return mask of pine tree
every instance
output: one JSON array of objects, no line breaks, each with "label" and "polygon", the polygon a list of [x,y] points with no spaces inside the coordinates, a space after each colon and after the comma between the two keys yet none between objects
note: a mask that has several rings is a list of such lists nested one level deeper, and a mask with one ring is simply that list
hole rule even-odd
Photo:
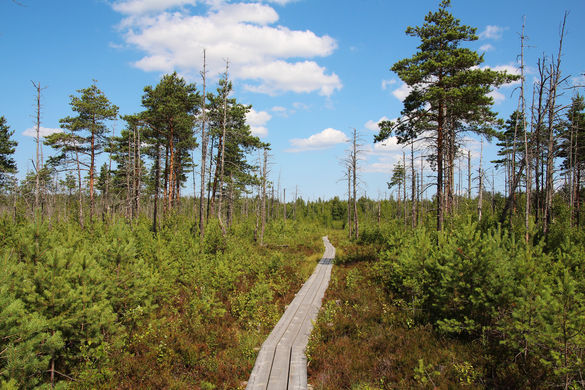
[{"label": "pine tree", "polygon": [[5,116],[0,116],[0,191],[8,184],[8,178],[10,174],[16,173],[16,164],[14,159],[12,156],[18,143],[10,138],[14,133],[14,131],[10,131],[10,129],[6,122]]},{"label": "pine tree", "polygon": [[[453,167],[456,149],[455,134],[467,131],[483,134],[490,134],[491,126],[496,120],[495,114],[490,109],[494,99],[488,96],[491,89],[516,79],[518,77],[487,69],[479,69],[484,58],[471,49],[461,47],[462,42],[478,40],[475,28],[463,25],[446,10],[450,5],[450,0],[442,0],[438,11],[429,13],[425,18],[425,23],[421,26],[407,28],[406,34],[420,39],[419,51],[412,57],[398,61],[390,68],[412,89],[405,101],[401,120],[394,122],[387,121],[380,123],[380,133],[375,137],[375,141],[383,141],[395,132],[402,143],[419,137],[424,133],[429,133],[434,145],[437,171],[437,229],[442,231],[445,207],[450,208],[446,203],[444,179],[452,176],[453,169],[447,176],[449,167]],[[449,193],[454,181],[448,179]]]},{"label": "pine tree", "polygon": [[61,127],[70,130],[72,134],[78,135],[75,140],[76,146],[76,153],[86,155],[89,159],[88,167],[89,179],[90,209],[90,217],[94,216],[94,192],[96,168],[96,157],[103,151],[104,147],[107,143],[107,130],[106,121],[116,119],[119,108],[111,103],[104,94],[96,85],[95,81],[90,87],[78,90],[80,97],[72,95],[70,104],[73,111],[77,113],[77,116],[73,117],[68,116],[60,120]]},{"label": "pine tree", "polygon": [[[185,172],[189,167],[186,158],[191,150],[196,146],[193,130],[195,115],[199,109],[201,98],[194,84],[189,84],[175,72],[173,74],[165,75],[155,87],[149,86],[145,87],[142,103],[146,110],[141,116],[148,125],[148,129],[145,133],[145,139],[151,146],[149,153],[154,157],[155,205],[153,220],[154,231],[156,228],[156,220],[159,192],[162,157],[165,159],[164,174],[164,201],[165,210],[169,210],[178,199],[178,189],[186,177]],[[162,151],[165,156],[160,156]]]}]

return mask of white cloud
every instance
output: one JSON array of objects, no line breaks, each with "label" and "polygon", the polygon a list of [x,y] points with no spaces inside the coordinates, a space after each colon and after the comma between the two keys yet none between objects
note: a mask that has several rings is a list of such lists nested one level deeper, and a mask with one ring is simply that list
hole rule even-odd
[{"label": "white cloud", "polygon": [[403,81],[399,88],[396,89],[392,91],[392,94],[398,99],[402,101],[409,95],[412,89],[412,88],[405,83]]},{"label": "white cloud", "polygon": [[488,43],[489,44],[485,44],[479,47],[480,51],[486,52],[494,50],[496,48],[493,45]]},{"label": "white cloud", "polygon": [[262,111],[256,111],[252,108],[246,115],[246,121],[250,126],[252,135],[260,137],[264,137],[268,135],[268,130],[265,126],[266,124],[272,117],[268,112]]},{"label": "white cloud", "polygon": [[495,104],[497,105],[501,103],[506,99],[504,94],[503,94],[497,90],[494,90],[489,93],[488,92],[488,96],[492,97],[494,101]]},{"label": "white cloud", "polygon": [[378,121],[368,120],[364,125],[365,128],[373,132],[377,132],[381,129],[379,129],[378,124],[382,121],[386,121],[390,119],[385,116],[382,116]]},{"label": "white cloud", "polygon": [[349,140],[346,134],[338,130],[332,128],[328,128],[318,133],[310,136],[310,137],[302,139],[292,139],[289,141],[292,146],[287,152],[299,152],[304,151],[325,149],[333,146],[337,144],[348,142]]},{"label": "white cloud", "polygon": [[397,137],[391,137],[381,142],[375,143],[373,149],[373,153],[378,154],[383,154],[401,152],[404,146],[405,145],[399,145]]},{"label": "white cloud", "polygon": [[386,90],[389,86],[394,85],[396,82],[395,78],[390,80],[382,80],[381,86],[382,90]]},{"label": "white cloud", "polygon": [[245,88],[250,91],[273,95],[288,91],[299,93],[307,93],[318,91],[320,95],[329,96],[336,90],[340,90],[342,86],[338,76],[334,73],[330,75],[325,75],[325,68],[321,67],[313,61],[308,61],[293,63],[278,60],[269,63],[244,67],[238,72],[238,76],[244,79],[259,79],[260,83],[256,85],[246,84]]},{"label": "white cloud", "polygon": [[[168,0],[164,1],[146,0],[130,0],[113,4],[114,9],[129,15],[119,24],[126,43],[146,54],[133,64],[142,70],[165,72],[176,70],[186,75],[197,77],[202,64],[202,52],[205,47],[207,54],[207,64],[210,76],[215,77],[225,69],[224,59],[230,60],[230,76],[235,79],[252,81],[246,86],[249,90],[272,95],[290,91],[299,93],[314,92],[327,96],[342,88],[342,83],[337,75],[318,65],[312,58],[330,56],[337,47],[336,41],[328,35],[319,36],[309,30],[293,30],[278,24],[279,15],[270,5],[259,3],[230,3],[222,1],[204,0],[208,10],[202,15],[191,14],[191,10],[183,8],[173,12],[162,11],[171,6],[194,3],[196,0]],[[279,4],[285,5],[289,0],[273,0]],[[147,10],[158,11],[150,14],[144,14]]]},{"label": "white cloud", "polygon": [[[55,133],[59,133],[63,132],[63,130],[59,128],[49,128],[43,127],[41,126],[39,130],[40,136],[43,138]],[[36,138],[37,134],[37,132],[36,127],[32,127],[23,131],[22,135],[30,137]]]},{"label": "white cloud", "polygon": [[519,75],[521,74],[521,71],[518,67],[513,64],[509,64],[505,65],[499,65],[491,67],[491,66],[485,67],[491,69],[495,71],[507,72],[508,74]]},{"label": "white cloud", "polygon": [[485,30],[480,33],[479,36],[480,39],[489,39],[498,40],[502,38],[503,36],[503,32],[508,28],[500,27],[502,26],[491,25],[487,25]]},{"label": "white cloud", "polygon": [[142,14],[150,12],[162,11],[171,8],[187,5],[194,5],[197,0],[123,0],[121,1],[117,1],[112,4],[112,8],[116,11],[125,14]]},{"label": "white cloud", "polygon": [[[512,63],[509,64],[493,66],[485,65],[487,66],[482,66],[481,69],[490,69],[494,71],[503,72],[505,72],[512,75],[521,75],[521,71],[519,67]],[[520,79],[511,82],[503,85],[503,87],[516,85],[521,83]]]}]

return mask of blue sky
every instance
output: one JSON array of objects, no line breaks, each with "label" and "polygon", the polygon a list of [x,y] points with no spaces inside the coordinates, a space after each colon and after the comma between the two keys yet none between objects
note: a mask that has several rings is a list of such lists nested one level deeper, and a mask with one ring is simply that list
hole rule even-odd
[{"label": "blue sky", "polygon": [[[402,157],[402,148],[392,142],[382,145],[372,143],[376,122],[383,118],[396,118],[401,110],[405,89],[400,80],[388,69],[397,61],[415,53],[418,40],[404,34],[406,27],[422,24],[426,12],[437,9],[438,1],[342,0],[266,0],[257,2],[213,0],[19,0],[22,6],[8,0],[0,0],[0,115],[5,116],[19,143],[16,154],[20,178],[33,167],[34,139],[25,133],[34,126],[35,94],[31,80],[45,87],[42,94],[42,126],[49,130],[59,128],[59,119],[71,114],[68,96],[98,80],[98,85],[123,114],[138,113],[144,86],[156,84],[162,74],[175,70],[199,86],[203,47],[207,50],[211,81],[215,83],[227,57],[230,61],[236,96],[242,103],[252,104],[254,110],[248,118],[254,132],[271,145],[271,177],[287,190],[287,199],[297,189],[305,199],[345,197],[346,187],[342,162],[348,147],[346,141],[354,127],[361,133],[362,150],[360,193],[376,198],[390,195],[386,185],[392,166]],[[516,72],[522,16],[526,16],[528,84],[532,84],[538,56],[556,54],[561,20],[565,11],[569,12],[562,64],[563,76],[570,76],[566,86],[584,84],[585,60],[583,49],[585,2],[581,0],[528,0],[506,1],[452,0],[451,12],[464,23],[477,28],[481,39],[468,45],[485,55],[485,66]],[[506,119],[516,106],[517,94],[514,85],[494,91],[495,110]],[[470,139],[466,147],[472,150],[476,166],[480,148],[478,140]],[[486,143],[484,162],[494,158],[496,147]],[[494,172],[497,190],[501,188],[503,172]],[[561,100],[568,101],[574,90],[567,89]],[[485,164],[490,181],[492,166]],[[118,132],[124,121],[117,121]],[[193,187],[188,182],[186,193]]]}]

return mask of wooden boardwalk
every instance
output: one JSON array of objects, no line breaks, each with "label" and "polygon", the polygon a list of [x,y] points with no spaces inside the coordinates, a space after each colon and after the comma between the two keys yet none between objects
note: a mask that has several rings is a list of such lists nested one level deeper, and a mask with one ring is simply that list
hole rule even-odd
[{"label": "wooden boardwalk", "polygon": [[255,390],[307,389],[307,369],[305,351],[306,346],[320,307],[322,299],[329,283],[331,272],[332,263],[335,256],[335,249],[330,243],[327,237],[324,237],[325,253],[311,276],[302,287],[260,349],[255,365],[248,382],[246,389]]}]

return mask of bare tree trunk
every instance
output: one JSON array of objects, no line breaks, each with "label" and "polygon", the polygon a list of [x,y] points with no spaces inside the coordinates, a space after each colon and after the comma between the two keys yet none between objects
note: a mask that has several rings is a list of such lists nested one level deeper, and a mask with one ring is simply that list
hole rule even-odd
[{"label": "bare tree trunk", "polygon": [[261,224],[260,241],[260,245],[264,245],[264,236],[266,221],[266,193],[267,171],[268,151],[265,147],[264,152],[263,168],[262,177],[262,188],[261,211]]},{"label": "bare tree trunk", "polygon": [[275,218],[276,214],[275,209],[277,206],[275,199],[275,189],[274,184],[273,182],[270,186],[271,194],[270,202],[270,206],[268,210],[268,219],[271,220]]},{"label": "bare tree trunk", "polygon": [[203,51],[203,70],[201,73],[203,84],[202,120],[201,133],[201,168],[200,176],[201,182],[200,187],[199,214],[199,223],[200,237],[203,238],[205,234],[204,213],[205,182],[205,175],[207,151],[208,136],[205,129],[206,123],[206,52],[205,48]]},{"label": "bare tree trunk", "polygon": [[575,132],[575,143],[573,151],[573,159],[572,166],[573,164],[572,173],[572,181],[573,179],[572,188],[572,215],[574,226],[579,226],[578,210],[579,206],[578,195],[579,197],[579,176],[578,174],[579,170],[579,166],[577,157],[578,145],[578,139],[577,132]]},{"label": "bare tree trunk", "polygon": [[131,124],[128,128],[128,155],[126,165],[126,184],[127,188],[126,201],[126,218],[128,218],[132,221],[134,218],[134,211],[132,203],[133,201],[133,189],[134,179],[130,176],[135,174],[135,161],[133,161],[135,154],[134,150],[135,146],[135,129]]},{"label": "bare tree trunk", "polygon": [[550,79],[548,112],[548,145],[547,160],[546,183],[546,189],[545,210],[543,231],[547,234],[552,218],[552,203],[554,192],[554,140],[554,125],[556,114],[556,102],[557,92],[561,79],[561,68],[560,70],[563,43],[567,13],[566,11],[562,23],[556,64],[550,66]]},{"label": "bare tree trunk", "polygon": [[443,128],[445,120],[445,111],[444,102],[440,100],[439,104],[437,126],[437,167],[437,189],[436,193],[437,203],[437,230],[442,232],[444,221],[444,210],[443,181],[443,156],[444,152],[443,141]]},{"label": "bare tree trunk", "polygon": [[75,150],[76,162],[77,166],[78,178],[78,186],[79,208],[79,222],[82,228],[84,227],[83,208],[82,187],[81,170],[78,150],[76,145]]},{"label": "bare tree trunk", "polygon": [[455,125],[452,120],[447,120],[449,126],[446,133],[448,137],[446,140],[447,148],[446,152],[447,162],[446,173],[445,196],[445,211],[449,214],[453,213],[454,195],[454,173],[455,165],[454,167],[455,155]]},{"label": "bare tree trunk", "polygon": [[423,224],[424,198],[423,200],[424,183],[423,175],[424,173],[424,158],[421,154],[420,174],[419,185],[418,193],[419,203],[418,214],[419,224]]},{"label": "bare tree trunk", "polygon": [[467,198],[470,199],[471,199],[471,182],[472,184],[471,177],[472,177],[471,170],[471,153],[469,149],[467,154],[468,166],[468,179]]},{"label": "bare tree trunk", "polygon": [[283,191],[283,219],[286,224],[287,216],[287,212],[286,195],[286,188],[284,188]]},{"label": "bare tree trunk", "polygon": [[483,148],[483,138],[481,141],[481,145],[480,160],[478,172],[479,174],[479,180],[478,201],[478,220],[481,221],[482,215],[483,193],[483,172],[482,168]]},{"label": "bare tree trunk", "polygon": [[358,219],[357,196],[357,162],[358,158],[357,131],[354,127],[353,132],[353,150],[352,157],[353,191],[354,217],[354,234],[356,241],[359,237],[359,224]]},{"label": "bare tree trunk", "polygon": [[403,203],[404,209],[403,211],[404,225],[407,226],[407,200],[406,202],[407,196],[407,186],[406,184],[407,180],[407,176],[406,174],[407,170],[406,168],[405,153],[403,149],[403,165],[404,171],[403,169],[404,174],[403,181]]},{"label": "bare tree trunk", "polygon": [[165,166],[163,172],[164,179],[163,198],[162,202],[163,206],[163,216],[166,215],[166,206],[168,203],[167,197],[168,197],[169,175],[169,148],[168,141],[165,147]]},{"label": "bare tree trunk", "polygon": [[35,168],[36,172],[35,189],[35,204],[34,209],[37,213],[40,205],[40,172],[41,168],[40,151],[40,125],[41,121],[40,116],[40,108],[41,86],[40,81],[38,84],[31,81],[36,91],[36,156],[36,163]]},{"label": "bare tree trunk", "polygon": [[[111,151],[108,154],[108,170],[106,178],[104,199],[105,205],[105,211],[106,215],[109,215],[110,211],[110,204],[109,200],[110,190],[109,186],[110,184],[110,176],[112,169],[112,164]],[[115,123],[112,127],[112,138],[109,139],[110,149],[111,149],[111,146],[112,140],[115,136]]]},{"label": "bare tree trunk", "polygon": [[94,116],[92,120],[91,136],[90,157],[89,179],[90,181],[90,219],[93,219],[94,215],[94,186],[95,164],[95,131],[96,121]]},{"label": "bare tree trunk", "polygon": [[228,199],[227,220],[227,227],[230,228],[232,224],[234,208],[234,193],[233,186],[234,188],[233,181],[233,173],[230,173],[229,189],[228,194]]},{"label": "bare tree trunk", "polygon": [[348,236],[351,240],[352,234],[352,218],[351,211],[352,209],[351,204],[352,199],[351,192],[351,165],[348,164],[347,180],[348,184],[348,202],[347,206],[348,228]]},{"label": "bare tree trunk", "polygon": [[134,211],[133,213],[135,217],[138,217],[140,212],[140,201],[141,179],[142,172],[141,159],[141,143],[140,132],[141,128],[137,127],[134,133],[135,142],[134,143],[134,194]]},{"label": "bare tree trunk", "polygon": [[[537,221],[541,220],[543,215],[542,204],[542,167],[541,163],[542,157],[542,142],[541,129],[546,108],[546,106],[543,107],[543,102],[545,90],[545,85],[547,78],[545,69],[546,59],[544,56],[543,58],[538,60],[539,80],[536,87],[538,95],[538,104],[536,110],[536,122],[532,121],[534,126],[534,142],[536,147],[534,164],[535,166],[535,188],[536,192],[535,197],[535,216]],[[534,97],[533,95],[532,115],[534,118]]]},{"label": "bare tree trunk", "polygon": [[159,190],[160,184],[160,162],[161,158],[160,153],[160,146],[158,143],[156,146],[157,150],[157,154],[155,162],[155,185],[154,192],[153,226],[153,232],[156,233],[158,226],[157,222],[158,210]]},{"label": "bare tree trunk", "polygon": [[218,209],[217,214],[219,223],[223,233],[225,236],[226,232],[222,219],[222,208],[223,194],[224,176],[225,154],[226,133],[227,121],[227,104],[228,92],[227,87],[228,79],[229,61],[226,61],[226,67],[224,75],[225,81],[223,101],[222,135],[221,158],[220,173],[219,194]]},{"label": "bare tree trunk", "polygon": [[175,179],[174,150],[174,123],[171,121],[169,124],[170,133],[169,138],[169,149],[170,157],[168,169],[168,178],[167,209],[169,212],[172,208],[172,202],[174,195],[174,190],[175,186],[174,183]]},{"label": "bare tree trunk", "polygon": [[412,228],[415,228],[416,224],[416,211],[417,207],[416,202],[416,173],[414,163],[414,153],[413,142],[411,142],[411,198],[411,204],[412,208],[411,212],[412,216]]},{"label": "bare tree trunk", "polygon": [[528,243],[529,239],[530,208],[531,202],[531,177],[530,156],[530,152],[528,142],[528,133],[526,118],[525,87],[524,45],[525,35],[524,36],[525,26],[525,17],[524,17],[522,26],[521,45],[521,103],[522,121],[524,133],[524,146],[526,173],[526,183],[525,216],[525,242]]},{"label": "bare tree trunk", "polygon": [[213,162],[213,154],[215,139],[216,138],[212,136],[211,140],[210,159],[209,166],[209,170],[207,186],[207,201],[206,222],[210,214],[213,214],[212,208],[211,189],[212,166]]}]

